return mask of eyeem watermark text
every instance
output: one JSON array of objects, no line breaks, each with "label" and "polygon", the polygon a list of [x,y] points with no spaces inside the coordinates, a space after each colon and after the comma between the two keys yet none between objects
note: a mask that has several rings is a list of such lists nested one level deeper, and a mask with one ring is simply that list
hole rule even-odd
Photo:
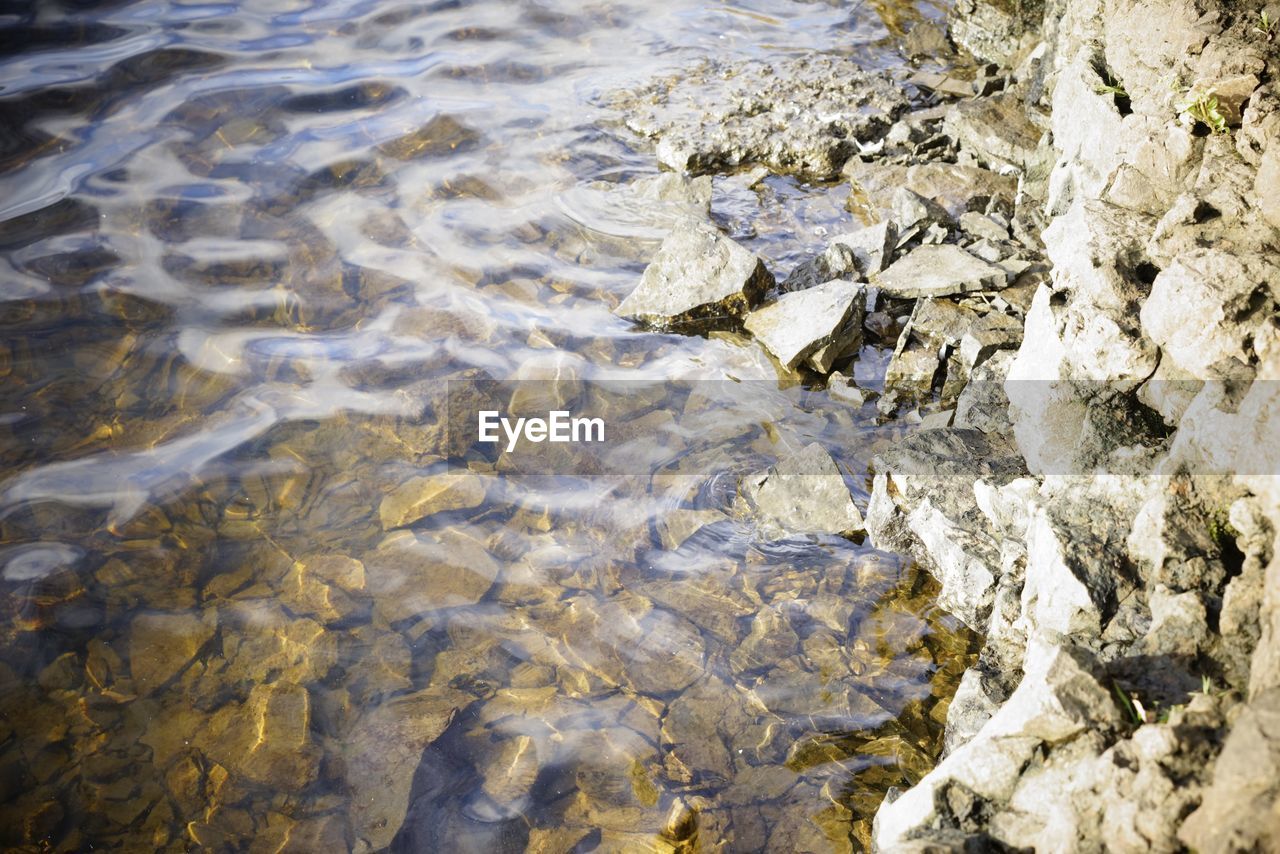
[{"label": "eyeem watermark text", "polygon": [[569,411],[558,410],[549,412],[547,418],[516,418],[514,424],[496,410],[481,410],[478,414],[478,436],[481,443],[499,443],[499,427],[507,438],[506,452],[514,452],[521,436],[530,443],[584,443],[604,441],[604,420],[599,418],[572,417]]}]

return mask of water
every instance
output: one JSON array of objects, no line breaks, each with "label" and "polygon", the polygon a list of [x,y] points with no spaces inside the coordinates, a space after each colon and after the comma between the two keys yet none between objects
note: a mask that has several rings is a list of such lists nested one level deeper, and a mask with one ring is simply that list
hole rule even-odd
[{"label": "water", "polygon": [[[732,334],[690,338],[641,332],[610,314],[656,249],[661,215],[623,186],[657,171],[653,154],[597,98],[705,58],[770,57],[811,50],[848,53],[870,67],[897,68],[895,37],[906,23],[940,10],[904,2],[549,2],[79,3],[6,6],[0,67],[0,297],[0,459],[0,843],[35,850],[669,850],[845,850],[865,844],[873,811],[889,787],[913,782],[936,756],[941,720],[974,641],[934,607],[930,581],[900,559],[836,537],[769,542],[733,512],[674,547],[692,511],[730,510],[738,478],[815,439],[831,449],[863,502],[868,448],[895,431],[775,367],[753,343]],[[403,521],[385,499],[443,471],[439,395],[446,381],[515,376],[527,365],[593,379],[683,380],[696,389],[753,388],[751,394],[705,393],[697,404],[722,453],[706,458],[673,449],[650,466],[607,477],[490,477],[494,464],[472,458],[479,498]],[[756,188],[718,177],[713,212],[721,225],[783,272],[850,221],[843,188],[772,177]],[[874,387],[886,354],[869,345],[853,372]]]}]

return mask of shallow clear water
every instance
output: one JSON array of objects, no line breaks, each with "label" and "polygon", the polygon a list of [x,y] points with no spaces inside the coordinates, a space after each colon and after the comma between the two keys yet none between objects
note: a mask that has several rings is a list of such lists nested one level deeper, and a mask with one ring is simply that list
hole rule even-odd
[{"label": "shallow clear water", "polygon": [[[869,447],[895,430],[778,370],[753,343],[729,334],[689,338],[641,332],[609,312],[634,284],[663,231],[662,212],[628,194],[626,182],[657,172],[654,157],[596,98],[704,58],[767,57],[812,50],[848,53],[870,66],[896,68],[895,32],[933,7],[896,3],[753,2],[671,2],[67,3],[0,11],[6,54],[0,62],[0,378],[0,844],[38,849],[395,850],[843,850],[865,842],[873,809],[890,786],[907,784],[931,763],[947,701],[974,644],[933,606],[931,584],[899,559],[837,537],[763,542],[750,519],[730,516],[675,545],[691,510],[729,509],[737,478],[817,439],[841,462],[861,502]],[[622,476],[498,477],[473,459],[480,497],[417,518],[399,517],[387,496],[410,495],[446,465],[438,397],[446,381],[515,376],[526,366],[594,379],[730,380],[753,392],[703,394],[697,403],[722,452],[712,459],[674,449]],[[846,187],[813,187],[775,176],[755,189],[718,177],[713,216],[780,274],[844,226]],[[869,347],[852,371],[874,386],[885,354]]]}]

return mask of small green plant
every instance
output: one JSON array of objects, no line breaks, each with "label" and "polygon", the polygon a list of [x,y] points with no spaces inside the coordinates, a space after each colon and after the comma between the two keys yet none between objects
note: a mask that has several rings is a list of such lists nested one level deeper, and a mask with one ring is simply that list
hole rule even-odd
[{"label": "small green plant", "polygon": [[1147,722],[1147,714],[1138,698],[1126,691],[1117,683],[1113,681],[1112,686],[1122,708],[1132,719],[1135,724],[1140,725]]},{"label": "small green plant", "polygon": [[1117,98],[1129,99],[1129,94],[1120,81],[1113,79],[1109,76],[1104,75],[1103,80],[1104,82],[1094,87],[1095,93],[1101,95],[1111,95]]},{"label": "small green plant", "polygon": [[1269,42],[1274,38],[1278,22],[1270,18],[1268,11],[1264,9],[1259,13],[1259,23],[1253,27],[1253,31],[1263,36]]},{"label": "small green plant", "polygon": [[1208,127],[1213,133],[1224,134],[1228,132],[1227,121],[1220,111],[1220,106],[1217,97],[1206,93],[1197,93],[1193,91],[1188,93],[1185,99],[1176,106],[1178,113]]}]

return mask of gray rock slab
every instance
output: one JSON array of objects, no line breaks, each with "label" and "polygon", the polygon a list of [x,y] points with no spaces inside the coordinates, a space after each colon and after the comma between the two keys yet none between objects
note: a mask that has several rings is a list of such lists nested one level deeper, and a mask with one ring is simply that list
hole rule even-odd
[{"label": "gray rock slab", "polygon": [[812,443],[768,470],[744,481],[742,492],[761,524],[761,532],[769,538],[778,539],[793,534],[820,533],[842,535],[854,534],[863,531],[863,520],[835,462],[820,444]]},{"label": "gray rock slab", "polygon": [[657,158],[669,168],[701,174],[730,171],[746,164],[763,164],[780,173],[796,173],[815,178],[833,178],[859,146],[880,138],[908,102],[901,88],[884,75],[863,70],[854,59],[816,53],[773,60],[730,63],[707,62],[637,89],[617,92],[607,100],[626,115],[625,122],[634,131],[657,139]]},{"label": "gray rock slab", "polygon": [[783,295],[775,301],[752,311],[745,319],[745,328],[788,369],[794,369],[814,352],[843,338],[859,334],[865,303],[865,287],[860,283],[839,280],[830,282],[805,290]]},{"label": "gray rock slab", "polygon": [[952,295],[981,290],[994,290],[1002,288],[1007,284],[1007,272],[1002,268],[975,257],[957,246],[946,244],[919,247],[897,261],[886,270],[872,277],[872,281],[885,295],[900,298],[914,298]]},{"label": "gray rock slab", "polygon": [[618,315],[658,328],[694,332],[714,328],[743,315],[758,302],[775,281],[760,258],[708,225],[678,229],[668,236],[645,271],[638,286],[614,311]]}]

